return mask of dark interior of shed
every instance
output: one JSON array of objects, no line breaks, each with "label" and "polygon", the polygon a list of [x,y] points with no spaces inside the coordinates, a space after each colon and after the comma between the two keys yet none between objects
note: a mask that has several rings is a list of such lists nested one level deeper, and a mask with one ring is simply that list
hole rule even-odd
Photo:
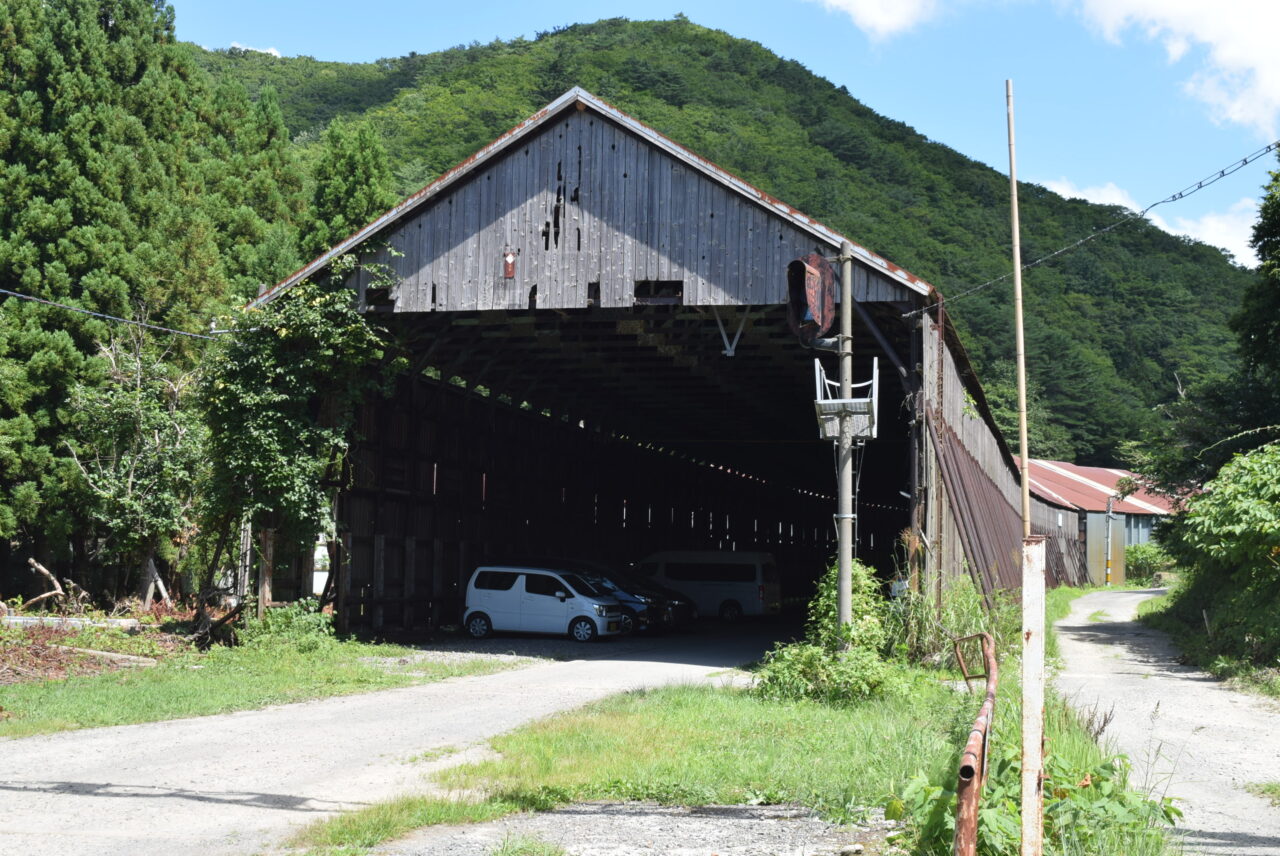
[{"label": "dark interior of shed", "polygon": [[[835,468],[832,442],[819,439],[814,407],[814,351],[803,348],[788,327],[783,306],[744,308],[649,303],[629,309],[544,310],[382,315],[378,318],[411,357],[412,370],[390,397],[367,404],[353,456],[353,474],[338,513],[351,541],[350,614],[354,623],[412,628],[452,622],[470,569],[486,558],[557,555],[629,562],[663,549],[765,550],[775,554],[783,571],[784,597],[801,603],[834,553]],[[872,357],[880,358],[879,433],[859,454],[857,556],[887,577],[893,574],[896,538],[909,524],[912,411],[897,371],[862,321],[855,324],[855,381],[871,378]],[[912,353],[908,329],[894,305],[865,305],[903,361]],[[820,354],[829,375],[836,375],[835,355]]]}]

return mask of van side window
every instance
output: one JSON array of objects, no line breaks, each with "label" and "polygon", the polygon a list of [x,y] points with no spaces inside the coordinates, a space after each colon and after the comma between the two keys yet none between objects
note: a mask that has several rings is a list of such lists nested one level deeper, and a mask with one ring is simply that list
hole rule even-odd
[{"label": "van side window", "polygon": [[511,590],[518,576],[516,573],[495,571],[483,571],[476,576],[475,583],[475,588],[479,590]]},{"label": "van side window", "polygon": [[719,582],[753,582],[756,578],[756,570],[754,564],[744,563],[730,563],[716,562],[708,563],[670,562],[665,566],[668,579],[682,581]]},{"label": "van side window", "polygon": [[555,596],[557,592],[565,591],[565,586],[553,577],[541,574],[525,574],[525,589],[527,593],[549,596]]}]

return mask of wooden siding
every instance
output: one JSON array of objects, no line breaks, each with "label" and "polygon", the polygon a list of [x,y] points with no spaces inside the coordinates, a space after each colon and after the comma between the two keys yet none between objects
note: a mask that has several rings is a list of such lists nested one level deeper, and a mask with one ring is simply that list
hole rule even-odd
[{"label": "wooden siding", "polygon": [[[809,233],[592,110],[569,112],[514,145],[392,226],[362,260],[390,268],[398,282],[390,292],[396,312],[466,311],[528,308],[535,287],[537,308],[585,308],[597,282],[603,307],[631,307],[637,281],[682,282],[685,305],[758,305],[784,302],[786,265],[813,250],[832,255],[839,248],[823,245]],[[863,302],[910,300],[914,294],[888,270],[857,259],[854,298]],[[517,255],[514,278],[504,278],[502,256],[508,249]],[[361,271],[354,285],[368,286],[370,273]]]},{"label": "wooden siding", "polygon": [[[925,316],[922,320],[922,412],[938,423],[938,434],[945,434],[947,428],[996,490],[984,494],[986,501],[1007,504],[1001,508],[971,508],[968,504],[974,498],[953,495],[943,477],[939,448],[926,434],[924,461],[928,506],[921,511],[929,553],[929,571],[936,576],[930,584],[940,587],[946,577],[969,572],[988,593],[997,588],[1013,589],[1020,586],[1016,557],[1020,555],[1019,529],[1012,535],[992,521],[1005,519],[1011,511],[1020,521],[1021,489],[1016,469],[1004,452],[993,428],[980,412],[980,405],[969,393],[954,352],[940,333],[937,317]],[[1074,512],[1031,495],[1032,533],[1046,535],[1046,574],[1048,585],[1087,583],[1083,549],[1074,520]],[[988,546],[983,552],[1014,556],[1014,563],[1001,568],[981,566],[964,546],[965,537],[1007,542]],[[1064,515],[1064,526],[1057,525],[1059,511]]]},{"label": "wooden siding", "polygon": [[834,550],[829,499],[622,438],[594,426],[524,410],[443,382],[401,379],[393,396],[369,398],[360,410],[359,433],[338,510],[345,555],[340,571],[339,608],[347,628],[409,632],[431,630],[460,621],[466,581],[478,562],[497,557],[567,556],[631,561],[658,549],[764,550],[777,556],[787,595],[804,596]]}]

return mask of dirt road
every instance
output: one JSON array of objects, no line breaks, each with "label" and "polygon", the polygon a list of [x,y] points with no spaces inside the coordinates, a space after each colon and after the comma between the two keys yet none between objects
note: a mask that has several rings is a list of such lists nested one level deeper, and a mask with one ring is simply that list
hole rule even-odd
[{"label": "dirt road", "polygon": [[1071,615],[1058,624],[1064,666],[1056,685],[1079,708],[1115,712],[1104,735],[1132,759],[1137,783],[1176,798],[1185,815],[1182,825],[1187,856],[1275,856],[1280,853],[1280,810],[1243,789],[1248,782],[1280,781],[1280,704],[1233,691],[1211,677],[1177,662],[1177,653],[1165,636],[1134,621],[1137,604],[1160,591],[1099,591],[1076,600]]},{"label": "dirt road", "polygon": [[[245,856],[277,843],[298,827],[331,814],[428,788],[427,772],[466,759],[463,750],[530,721],[624,690],[682,682],[722,681],[717,672],[755,660],[767,649],[777,628],[749,625],[728,633],[605,642],[573,649],[586,659],[548,663],[497,674],[233,714],[0,741],[0,852],[33,856],[168,856],[179,853]],[[479,642],[501,652],[503,639]]]}]

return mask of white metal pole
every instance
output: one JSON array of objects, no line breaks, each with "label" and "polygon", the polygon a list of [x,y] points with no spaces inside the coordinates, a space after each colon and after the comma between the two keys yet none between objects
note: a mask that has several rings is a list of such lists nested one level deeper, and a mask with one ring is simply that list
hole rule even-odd
[{"label": "white metal pole", "polygon": [[[851,624],[851,583],[853,548],[853,421],[850,413],[841,410],[838,447],[838,620],[841,625]],[[853,246],[847,241],[842,244],[840,252],[841,270],[841,296],[839,352],[840,399],[847,401],[852,398],[852,319],[853,311],[852,268]]]},{"label": "white metal pole", "polygon": [[1023,606],[1022,735],[1021,801],[1022,856],[1041,856],[1043,849],[1043,775],[1045,673],[1044,668],[1045,646],[1045,536],[1031,536],[1024,539],[1022,552],[1023,572],[1022,602]]},{"label": "white metal pole", "polygon": [[1109,495],[1107,499],[1105,519],[1105,585],[1109,587],[1112,583],[1112,526],[1114,495]]},{"label": "white metal pole", "polygon": [[1019,222],[1016,165],[1013,88],[1011,80],[1006,80],[1006,91],[1009,150],[1014,301],[1021,477],[1021,508],[1023,528],[1022,573],[1022,761],[1021,765],[1022,825],[1021,856],[1041,856],[1043,847],[1043,796],[1042,789],[1044,709],[1044,542],[1031,537],[1027,424],[1025,356]]}]

